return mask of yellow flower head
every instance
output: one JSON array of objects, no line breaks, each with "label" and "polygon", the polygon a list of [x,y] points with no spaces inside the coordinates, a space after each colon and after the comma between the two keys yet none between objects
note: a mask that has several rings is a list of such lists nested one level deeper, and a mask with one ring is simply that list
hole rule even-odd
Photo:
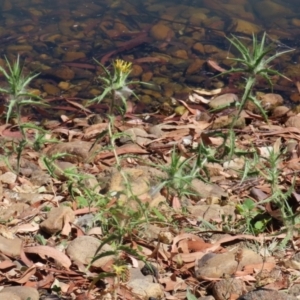
[{"label": "yellow flower head", "polygon": [[131,62],[127,62],[123,60],[119,59],[116,59],[114,62],[114,66],[116,70],[117,71],[121,73],[121,72],[124,73],[130,73],[132,68],[132,64]]}]

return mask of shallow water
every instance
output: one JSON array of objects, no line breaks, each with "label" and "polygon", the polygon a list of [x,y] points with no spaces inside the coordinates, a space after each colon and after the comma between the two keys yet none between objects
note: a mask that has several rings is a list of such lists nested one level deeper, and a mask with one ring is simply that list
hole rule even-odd
[{"label": "shallow water", "polygon": [[[93,58],[97,59],[107,66],[117,57],[134,63],[132,78],[153,83],[151,88],[143,86],[136,88],[141,104],[140,111],[154,110],[163,104],[172,111],[173,98],[187,100],[190,89],[199,87],[214,88],[228,85],[226,78],[211,79],[217,71],[206,63],[210,59],[226,69],[230,69],[231,61],[227,58],[237,54],[224,37],[233,34],[238,36],[248,44],[253,32],[259,36],[266,30],[269,43],[278,51],[294,48],[293,52],[278,59],[273,67],[288,76],[292,81],[281,79],[276,80],[275,91],[285,95],[286,100],[300,101],[294,82],[300,77],[299,66],[300,9],[297,0],[282,1],[260,0],[234,0],[172,1],[82,1],[70,0],[59,1],[37,0],[7,0],[1,2],[0,34],[1,48],[1,57],[7,56],[12,61],[19,53],[26,68],[32,72],[37,72],[41,74],[31,87],[40,91],[43,97],[58,99],[91,99],[101,93],[101,84],[97,78],[100,71]],[[265,89],[262,83],[261,89]]]}]

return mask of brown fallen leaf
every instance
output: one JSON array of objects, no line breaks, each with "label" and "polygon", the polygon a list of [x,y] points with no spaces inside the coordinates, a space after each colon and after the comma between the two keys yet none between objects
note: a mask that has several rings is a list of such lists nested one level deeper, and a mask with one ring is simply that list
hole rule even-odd
[{"label": "brown fallen leaf", "polygon": [[[275,238],[274,237],[262,236],[256,236],[241,234],[239,235],[232,236],[221,238],[218,242],[214,243],[211,247],[206,249],[205,252],[205,253],[212,252],[216,251],[221,245],[221,244],[229,242],[236,240],[242,239],[251,240],[255,240],[261,243],[263,243],[267,240],[271,240]],[[283,238],[287,235],[283,234],[285,235],[278,235],[277,238]]]},{"label": "brown fallen leaf", "polygon": [[8,228],[4,225],[1,225],[0,223],[0,235],[1,235],[6,238],[9,239],[14,239],[14,230],[12,230]]},{"label": "brown fallen leaf", "polygon": [[182,253],[190,253],[189,246],[188,248],[188,243],[189,241],[185,239],[186,240],[182,240],[178,242],[178,249],[179,251],[177,252]]},{"label": "brown fallen leaf", "polygon": [[81,104],[77,102],[69,100],[70,99],[66,98],[65,101],[77,108],[78,108],[83,111],[88,113],[92,113],[92,111],[85,107]]},{"label": "brown fallen leaf", "polygon": [[298,81],[296,81],[295,84],[297,88],[298,92],[299,94],[300,92],[300,82]]},{"label": "brown fallen leaf", "polygon": [[213,245],[209,243],[205,243],[204,241],[188,241],[187,244],[188,242],[188,247],[190,251],[204,251],[204,250],[209,248]]},{"label": "brown fallen leaf", "polygon": [[260,271],[265,270],[269,271],[273,270],[276,265],[275,262],[264,262],[262,263],[256,264],[252,264],[244,266],[242,271],[238,271],[234,274],[237,276],[243,276],[253,274],[255,273],[255,270],[258,270],[258,272],[262,272]]},{"label": "brown fallen leaf", "polygon": [[222,72],[226,72],[227,70],[223,68],[215,61],[211,59],[208,59],[207,62],[207,64],[217,71]]},{"label": "brown fallen leaf", "polygon": [[196,252],[184,254],[185,253],[180,253],[174,256],[172,259],[175,262],[194,263],[193,266],[195,265],[195,261],[200,259],[207,253],[205,253],[201,251],[200,252]]},{"label": "brown fallen leaf", "polygon": [[264,133],[260,133],[260,136],[278,136],[285,137],[289,139],[289,138],[293,138],[299,140],[300,140],[300,129],[299,129],[295,127],[285,127],[287,128],[283,128],[280,130],[273,130],[269,132]]},{"label": "brown fallen leaf", "polygon": [[95,137],[102,132],[108,128],[108,124],[106,123],[99,123],[91,125],[89,127],[84,130],[84,138],[86,139],[90,139]]},{"label": "brown fallen leaf", "polygon": [[92,212],[96,212],[100,209],[98,208],[91,208],[87,207],[85,208],[78,209],[74,211],[74,214],[77,215],[87,214]]},{"label": "brown fallen leaf", "polygon": [[5,261],[0,262],[0,270],[5,270],[7,269],[16,267],[16,266],[12,261],[8,260],[3,260]]},{"label": "brown fallen leaf", "polygon": [[188,233],[182,233],[184,234],[180,234],[173,239],[173,243],[171,249],[171,253],[178,253],[177,243],[182,240],[187,239],[193,240],[200,241],[204,242],[204,240],[196,235]]},{"label": "brown fallen leaf", "polygon": [[32,266],[25,271],[21,276],[22,277],[16,278],[18,279],[10,278],[9,278],[8,274],[7,276],[9,280],[9,281],[14,282],[21,284],[23,284],[29,281],[32,276],[36,273],[36,266],[34,265]]},{"label": "brown fallen leaf", "polygon": [[16,232],[16,233],[33,232],[37,231],[39,230],[39,226],[38,224],[34,224],[29,223],[25,224],[22,224],[18,226],[17,225]]},{"label": "brown fallen leaf", "polygon": [[[116,149],[116,152],[119,157],[119,155],[128,154],[148,154],[148,151],[135,144],[126,144]],[[115,155],[113,151],[108,151],[110,152],[104,152],[100,153],[96,156],[95,161],[112,157]]]},{"label": "brown fallen leaf", "polygon": [[53,283],[55,279],[54,275],[51,273],[50,273],[44,277],[43,278],[42,280],[38,281],[27,281],[24,285],[24,286],[31,287],[38,289],[43,288],[50,288]]},{"label": "brown fallen leaf", "polygon": [[182,100],[178,100],[179,102],[183,104],[183,106],[185,106],[191,114],[196,115],[200,114],[199,113],[198,110],[196,110],[190,107],[186,102]]},{"label": "brown fallen leaf", "polygon": [[71,230],[71,224],[70,226],[71,221],[70,217],[67,213],[64,217],[64,223],[61,233],[62,236],[68,236],[70,234]]},{"label": "brown fallen leaf", "polygon": [[185,290],[187,287],[187,285],[183,279],[180,279],[175,277],[175,280],[174,280],[170,277],[167,277],[159,279],[159,283],[163,284],[164,285],[164,289],[166,292],[178,290]]},{"label": "brown fallen leaf", "polygon": [[43,258],[50,257],[52,258],[62,266],[69,270],[70,267],[72,263],[68,256],[56,249],[48,246],[34,246],[30,247],[24,247],[24,252],[26,253],[30,253],[37,254]]}]

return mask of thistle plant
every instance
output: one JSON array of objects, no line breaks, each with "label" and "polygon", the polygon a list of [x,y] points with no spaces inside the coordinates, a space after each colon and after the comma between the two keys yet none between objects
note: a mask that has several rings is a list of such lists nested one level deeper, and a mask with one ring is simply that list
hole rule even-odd
[{"label": "thistle plant", "polygon": [[[99,62],[95,60],[101,67],[104,70],[105,76],[99,76],[99,78],[104,84],[104,90],[101,95],[94,98],[91,102],[96,102],[100,103],[102,101],[108,96],[110,96],[109,110],[108,114],[112,115],[115,108],[118,108],[122,112],[126,112],[127,106],[127,100],[129,96],[133,95],[137,97],[133,91],[128,85],[141,83],[138,81],[127,81],[129,75],[132,70],[132,63],[124,61],[120,59],[116,59],[113,63],[113,71],[111,72],[104,66]],[[120,99],[122,101],[123,109],[116,105],[116,101]]]},{"label": "thistle plant", "polygon": [[289,52],[293,51],[293,49],[283,51],[270,55],[274,50],[272,46],[266,46],[266,33],[264,33],[260,42],[258,41],[257,37],[253,33],[252,40],[252,47],[250,48],[239,40],[236,36],[232,35],[232,38],[227,38],[232,45],[237,49],[241,56],[240,58],[229,58],[238,63],[238,67],[234,67],[230,70],[222,73],[221,75],[227,74],[238,73],[244,74],[246,82],[245,88],[240,102],[237,103],[238,109],[237,113],[234,118],[230,129],[232,129],[238,119],[248,100],[252,101],[258,108],[267,121],[267,116],[265,111],[258,100],[253,96],[252,91],[259,77],[264,78],[272,88],[271,75],[277,75],[289,79],[277,71],[272,69],[270,65],[272,61],[278,57]]},{"label": "thistle plant", "polygon": [[[174,193],[181,198],[181,197],[186,196],[196,196],[196,193],[192,189],[192,180],[200,177],[199,171],[203,165],[199,161],[194,159],[195,157],[188,158],[184,158],[176,153],[175,147],[171,152],[170,164],[165,166],[163,165],[159,166],[154,164],[154,166],[159,168],[167,174],[166,178],[160,178],[161,182],[155,186],[152,192],[154,194],[164,188],[166,189],[168,196]],[[203,164],[206,162],[204,160]]]},{"label": "thistle plant", "polygon": [[[29,128],[36,132],[35,139],[33,142],[33,146],[36,150],[41,147],[41,143],[46,133],[43,129],[39,127],[29,123],[21,123],[22,107],[28,105],[43,105],[47,106],[47,104],[34,100],[41,100],[40,97],[28,92],[28,87],[32,80],[40,74],[24,75],[23,71],[23,67],[20,63],[20,57],[18,56],[14,63],[10,63],[5,56],[6,65],[6,69],[0,66],[0,71],[4,76],[7,82],[8,87],[6,88],[0,87],[0,93],[8,94],[8,100],[6,116],[6,124],[8,123],[13,113],[15,113],[17,121],[17,125],[23,138],[20,142],[15,149],[17,153],[17,158],[18,162],[17,167],[17,174],[19,171],[19,167],[21,155],[28,143],[26,136],[26,129]],[[39,133],[43,132],[43,138]]]},{"label": "thistle plant", "polygon": [[9,99],[8,108],[6,116],[6,122],[7,124],[15,108],[19,127],[20,126],[21,108],[26,105],[41,105],[41,103],[31,99],[41,100],[38,96],[32,94],[27,91],[28,87],[32,80],[40,74],[29,75],[25,76],[23,73],[23,68],[20,64],[20,58],[18,55],[15,62],[11,64],[5,56],[7,68],[8,70],[0,66],[0,71],[4,76],[8,84],[8,88],[0,88],[0,92],[9,95]]}]

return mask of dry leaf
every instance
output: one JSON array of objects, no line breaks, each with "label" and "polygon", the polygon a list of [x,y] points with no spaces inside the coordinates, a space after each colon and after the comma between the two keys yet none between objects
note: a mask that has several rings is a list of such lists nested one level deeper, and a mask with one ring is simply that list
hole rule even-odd
[{"label": "dry leaf", "polygon": [[28,223],[26,224],[24,224],[17,226],[16,231],[18,233],[30,232],[34,232],[39,230],[39,225],[35,223],[34,224]]},{"label": "dry leaf", "polygon": [[65,254],[54,248],[49,246],[35,246],[31,247],[25,247],[24,250],[25,253],[30,253],[37,254],[43,258],[50,257],[54,259],[57,262],[68,270],[72,264],[70,259]]},{"label": "dry leaf", "polygon": [[5,261],[1,261],[0,264],[0,270],[4,271],[5,270],[11,268],[15,268],[16,266],[12,261],[8,260],[3,260]]},{"label": "dry leaf", "polygon": [[32,266],[25,271],[21,276],[21,277],[17,279],[9,278],[10,281],[15,282],[21,284],[23,284],[29,281],[32,276],[36,273],[36,266],[34,265]]},{"label": "dry leaf", "polygon": [[1,235],[6,238],[9,239],[14,239],[14,230],[12,230],[8,228],[4,225],[1,225],[0,223],[0,235]]}]

